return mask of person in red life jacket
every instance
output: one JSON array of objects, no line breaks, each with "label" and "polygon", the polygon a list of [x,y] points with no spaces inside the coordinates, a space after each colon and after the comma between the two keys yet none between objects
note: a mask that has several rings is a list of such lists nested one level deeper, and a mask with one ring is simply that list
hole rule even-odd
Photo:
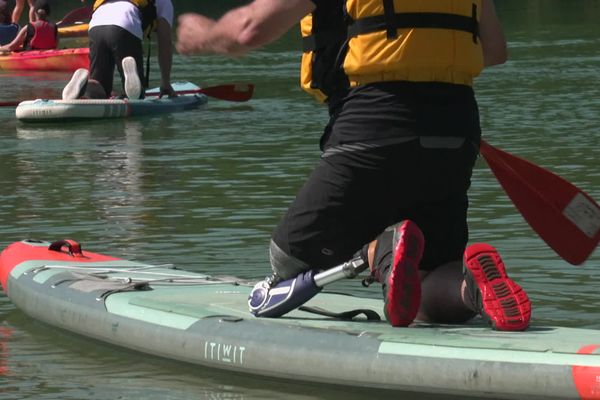
[{"label": "person in red life jacket", "polygon": [[56,24],[48,20],[50,13],[50,7],[47,0],[36,0],[33,7],[36,17],[35,21],[31,22],[21,29],[16,38],[10,43],[4,46],[0,46],[0,51],[36,50],[41,50],[56,49],[58,45],[58,30]]},{"label": "person in red life jacket", "polygon": [[5,45],[13,41],[16,37],[19,31],[18,25],[12,22],[12,19],[9,4],[4,0],[0,0],[0,46]]}]

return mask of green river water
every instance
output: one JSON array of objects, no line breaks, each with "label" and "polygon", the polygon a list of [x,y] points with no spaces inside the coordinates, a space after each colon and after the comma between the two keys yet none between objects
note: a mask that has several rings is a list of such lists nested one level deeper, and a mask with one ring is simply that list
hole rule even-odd
[{"label": "green river water", "polygon": [[[85,249],[155,264],[172,263],[182,269],[260,279],[268,273],[268,244],[271,231],[319,157],[318,141],[327,112],[298,88],[299,40],[295,30],[273,45],[238,60],[212,56],[176,57],[172,77],[205,86],[247,81],[256,85],[255,97],[247,103],[233,103],[211,99],[205,110],[127,120],[25,125],[14,118],[14,108],[0,108],[0,247],[25,238],[52,240],[67,237],[81,241]],[[497,7],[509,41],[510,62],[485,71],[476,83],[485,137],[490,143],[553,171],[600,200],[600,2],[593,0],[498,0]],[[90,341],[32,321],[0,294],[0,399],[348,399],[385,398],[387,394],[328,386],[271,380],[183,365]],[[499,249],[512,276],[525,288],[534,305],[533,324],[600,329],[600,251],[596,251],[584,265],[575,267],[564,262],[530,229],[498,184],[482,159],[474,172],[470,216],[471,241],[488,241]],[[57,96],[70,75],[57,73],[18,74],[0,71],[0,101]],[[203,8],[212,16],[240,2],[175,1],[178,12]],[[379,289],[363,289],[356,280],[335,284],[335,289],[377,298]],[[64,40],[62,46],[85,46],[85,40]],[[53,13],[63,15],[69,8],[64,0]],[[426,399],[431,397],[407,394],[393,398]],[[151,76],[156,84],[159,70],[153,69]]]}]

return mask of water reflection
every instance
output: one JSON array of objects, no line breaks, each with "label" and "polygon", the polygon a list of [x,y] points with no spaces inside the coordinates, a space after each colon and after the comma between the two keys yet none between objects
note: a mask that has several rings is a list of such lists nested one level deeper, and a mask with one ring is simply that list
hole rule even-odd
[{"label": "water reflection", "polygon": [[9,359],[10,355],[9,348],[9,343],[12,333],[12,329],[4,326],[0,326],[0,378],[4,376],[10,376],[9,363]]}]

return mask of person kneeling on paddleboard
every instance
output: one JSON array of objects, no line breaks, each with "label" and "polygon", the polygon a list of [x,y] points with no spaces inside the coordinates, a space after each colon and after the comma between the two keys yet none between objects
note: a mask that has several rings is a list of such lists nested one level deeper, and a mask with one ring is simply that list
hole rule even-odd
[{"label": "person kneeling on paddleboard", "polygon": [[144,90],[148,85],[148,68],[145,77],[143,69],[143,54],[142,41],[145,35],[148,39],[153,32],[157,32],[158,50],[158,59],[161,75],[160,96],[166,95],[172,97],[176,95],[171,85],[170,77],[172,64],[172,26],[174,10],[171,0],[117,0],[113,1],[97,0],[93,6],[94,11],[89,25],[90,59],[90,70],[82,69],[77,70],[63,90],[62,97],[64,101],[83,97],[92,98],[110,98],[113,94],[113,78],[115,65],[120,75],[126,96],[130,99],[139,99],[144,97]]},{"label": "person kneeling on paddleboard", "polygon": [[483,244],[468,245],[467,223],[468,191],[481,140],[480,120],[472,82],[484,67],[505,62],[507,55],[505,39],[492,0],[434,0],[419,2],[407,0],[257,0],[229,12],[216,21],[194,13],[179,17],[177,49],[183,54],[210,53],[240,55],[275,40],[301,20],[303,51],[300,76],[302,88],[329,106],[330,119],[320,140],[321,159],[274,231],[269,249],[273,276],[257,284],[249,297],[250,310],[255,316],[278,317],[301,305],[319,292],[324,285],[342,276],[352,276],[368,267],[371,273],[365,284],[377,281],[383,285],[384,313],[392,326],[408,326],[414,319],[437,323],[463,323],[480,313],[497,330],[525,330],[532,314],[529,300],[523,289],[507,276],[503,262],[494,248]]},{"label": "person kneeling on paddleboard", "polygon": [[57,49],[59,40],[58,37],[58,29],[55,23],[48,20],[50,13],[50,6],[47,0],[36,0],[33,5],[34,14],[37,20],[31,22],[21,29],[13,41],[6,45],[0,47],[0,51],[36,50],[44,50]]}]

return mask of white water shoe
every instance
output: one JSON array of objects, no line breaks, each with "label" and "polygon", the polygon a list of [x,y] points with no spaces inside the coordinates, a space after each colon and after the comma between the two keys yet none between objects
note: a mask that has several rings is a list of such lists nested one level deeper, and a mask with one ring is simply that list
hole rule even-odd
[{"label": "white water shoe", "polygon": [[64,88],[62,92],[62,100],[73,100],[82,97],[85,92],[87,85],[89,73],[87,69],[81,68],[76,70],[70,80]]},{"label": "white water shoe", "polygon": [[125,57],[122,61],[123,74],[125,79],[124,88],[126,96],[130,99],[139,99],[142,91],[142,85],[138,73],[137,66],[136,62],[134,58],[129,56],[130,57]]}]

